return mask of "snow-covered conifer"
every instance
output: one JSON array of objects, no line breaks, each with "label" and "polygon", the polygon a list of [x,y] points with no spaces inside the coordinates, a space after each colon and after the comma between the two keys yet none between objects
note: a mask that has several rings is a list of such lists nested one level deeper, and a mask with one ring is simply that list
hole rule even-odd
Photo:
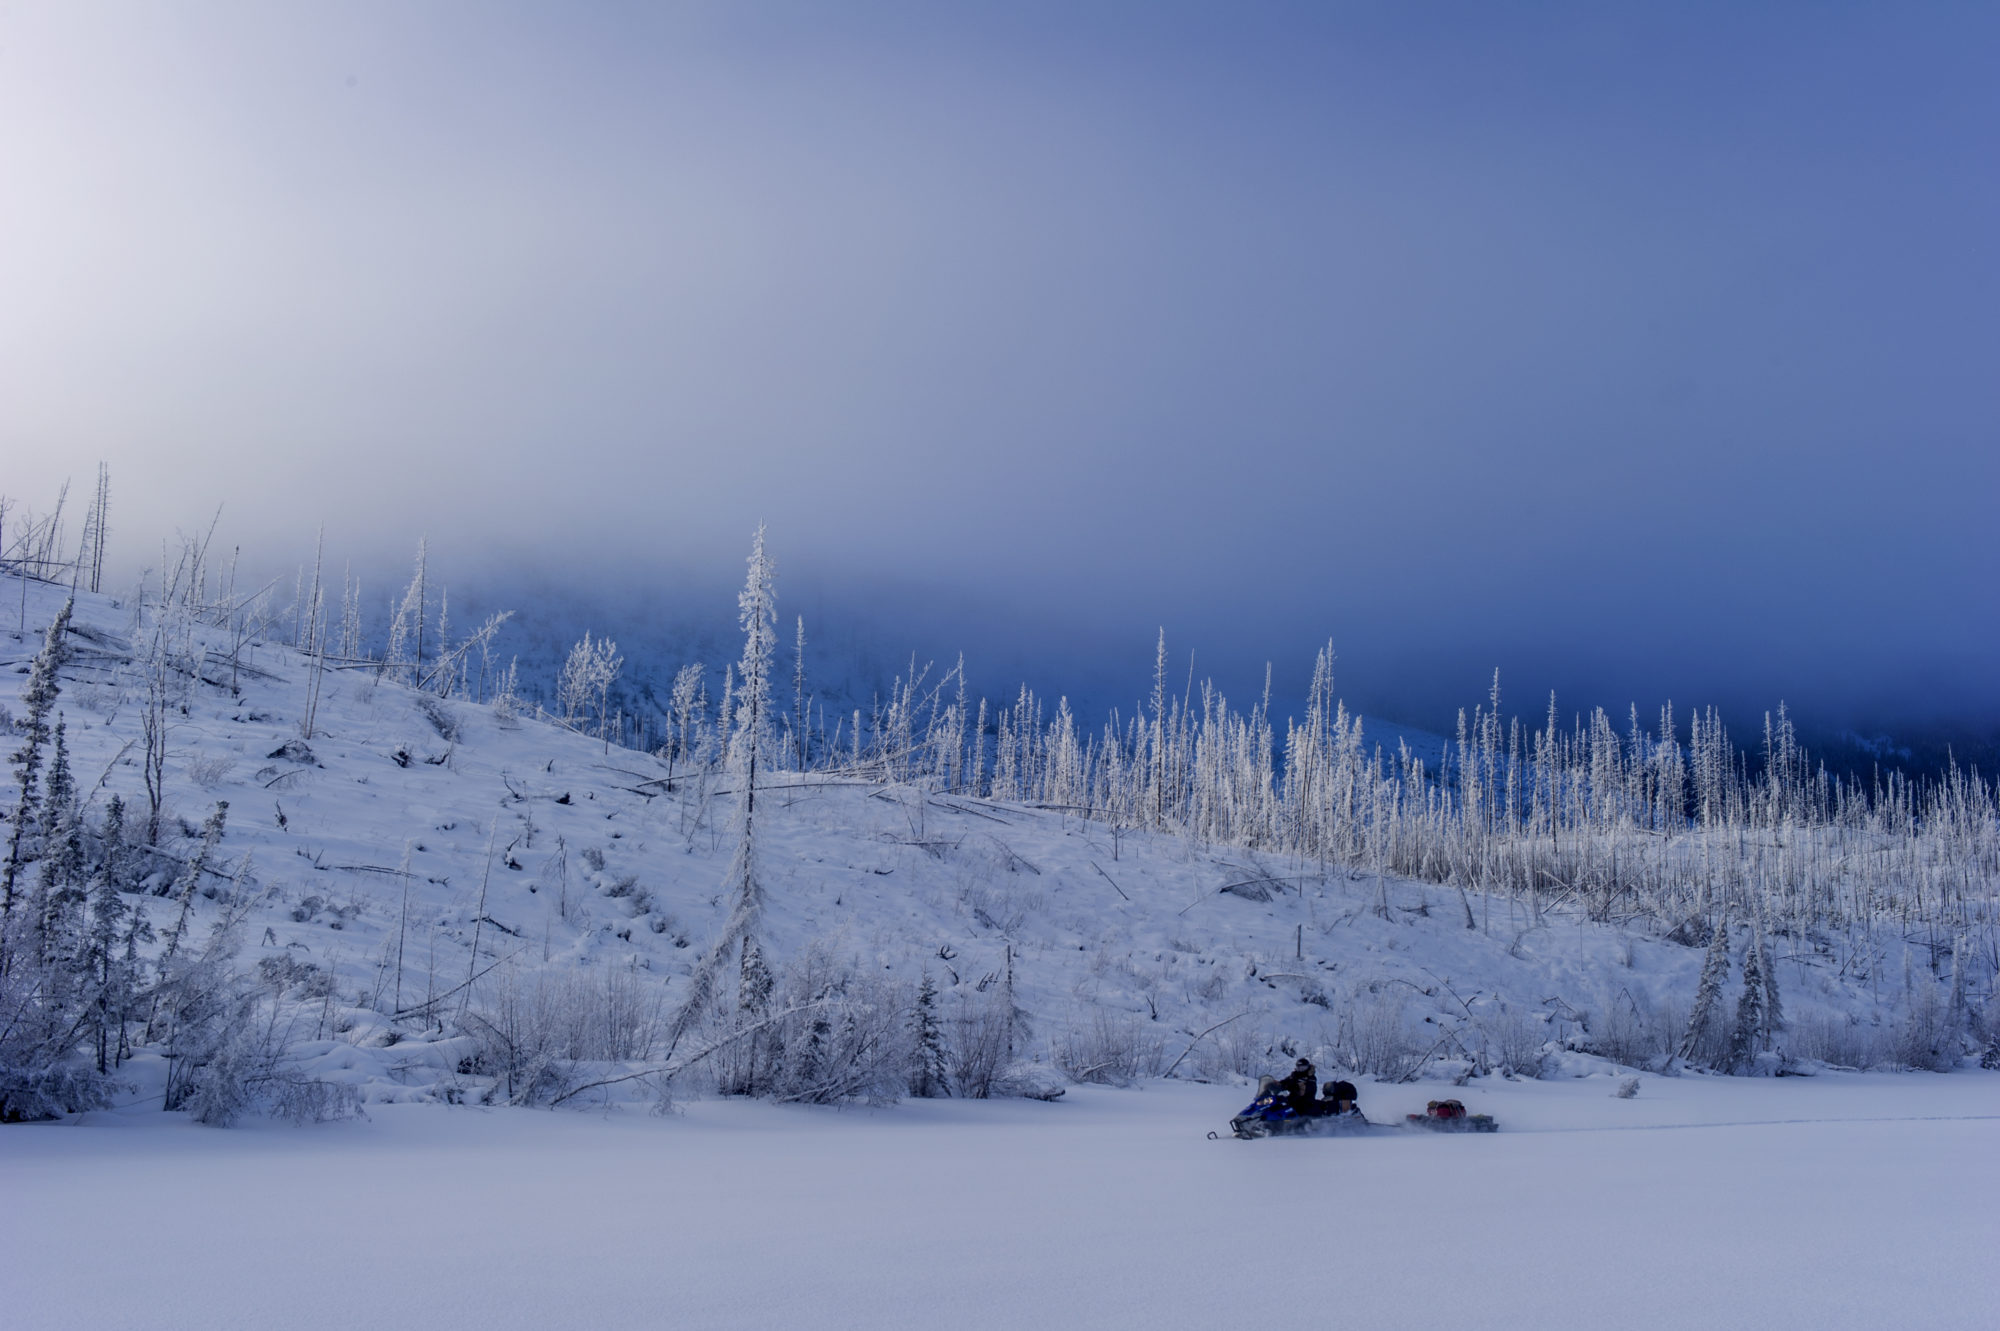
[{"label": "snow-covered conifer", "polygon": [[[769,723],[770,666],[775,640],[775,567],[765,551],[765,529],[760,525],[754,536],[745,588],[738,598],[745,643],[734,686],[734,729],[727,752],[730,770],[740,784],[735,852],[724,881],[732,900],[732,910],[722,932],[689,981],[688,995],[671,1025],[670,1046],[676,1044],[713,1003],[724,962],[734,954],[748,955],[743,944],[754,937],[765,897],[757,870],[755,797],[759,763]],[[726,685],[725,704],[730,700]]]},{"label": "snow-covered conifer", "polygon": [[793,733],[793,759],[796,770],[806,771],[808,757],[805,652],[807,643],[803,616],[799,615],[796,622],[795,647],[793,678],[794,694]]},{"label": "snow-covered conifer", "polygon": [[203,826],[200,843],[168,890],[168,895],[176,899],[180,907],[175,923],[169,927],[164,937],[162,963],[171,961],[182,943],[188,924],[192,900],[215,849],[223,834],[229,805],[227,801],[218,801]]},{"label": "snow-covered conifer", "polygon": [[126,878],[129,871],[129,849],[126,842],[126,807],[122,797],[114,794],[108,803],[104,820],[99,833],[98,870],[121,890],[126,886]]},{"label": "snow-covered conifer", "polygon": [[1720,1005],[1729,971],[1728,919],[1726,912],[1717,920],[1703,963],[1695,997],[1685,1032],[1676,1054],[1680,1060],[1692,1059],[1704,1042],[1711,1023]]},{"label": "snow-covered conifer", "polygon": [[743,654],[736,671],[734,728],[729,751],[732,770],[742,773],[746,838],[754,808],[754,796],[759,764],[768,746],[771,694],[770,668],[775,645],[775,565],[765,551],[765,529],[760,525],[754,536],[745,590],[739,594],[740,621],[745,637]]},{"label": "snow-covered conifer", "polygon": [[80,810],[67,752],[65,721],[59,716],[54,729],[49,771],[43,795],[42,816],[46,831],[35,892],[36,951],[42,963],[49,966],[74,953],[80,933],[83,900],[84,852]]},{"label": "snow-covered conifer", "polygon": [[[37,825],[48,826],[50,820],[40,817],[41,802],[38,796],[43,747],[50,740],[49,713],[60,691],[57,676],[68,651],[66,637],[74,606],[73,597],[65,603],[46,631],[43,644],[30,664],[28,678],[20,696],[27,709],[21,723],[24,734],[23,744],[11,757],[17,769],[17,799],[13,810],[6,864],[0,872],[0,920],[13,912],[20,871],[27,861],[29,827]],[[0,967],[4,967],[5,957],[0,955]]]},{"label": "snow-covered conifer", "polygon": [[1764,1047],[1769,1047],[1771,1036],[1783,1030],[1785,1021],[1776,968],[1772,963],[1771,953],[1766,932],[1761,926],[1756,930],[1755,943],[1763,989],[1761,1040]]},{"label": "snow-covered conifer", "polygon": [[922,1099],[949,1095],[950,1060],[943,1027],[938,1010],[938,989],[927,967],[923,972],[909,1019],[909,1034],[911,1049],[909,1093]]},{"label": "snow-covered conifer", "polygon": [[89,1037],[99,1074],[124,1057],[124,1025],[137,997],[143,967],[136,947],[151,936],[141,912],[125,900],[121,890],[125,876],[124,802],[114,795],[108,807],[101,838],[102,850],[97,870],[88,887],[88,924],[78,961],[87,991]]},{"label": "snow-covered conifer", "polygon": [[1743,965],[1743,984],[1729,1046],[1729,1063],[1732,1070],[1744,1070],[1754,1063],[1764,1025],[1765,1007],[1762,968],[1758,941],[1754,937],[1746,949]]},{"label": "snow-covered conifer", "polygon": [[[775,980],[756,937],[749,934],[741,942],[738,983],[737,1012],[739,1026],[753,1029],[768,1018]],[[754,1096],[765,1091],[771,1041],[764,1031],[754,1031],[737,1047],[735,1061],[736,1073],[727,1089],[733,1093]]]}]

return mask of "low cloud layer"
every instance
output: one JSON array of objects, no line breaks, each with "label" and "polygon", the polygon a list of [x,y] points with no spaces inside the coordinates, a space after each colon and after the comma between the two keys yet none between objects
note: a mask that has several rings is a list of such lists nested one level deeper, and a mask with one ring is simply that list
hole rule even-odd
[{"label": "low cloud layer", "polygon": [[1451,24],[1398,13],[1009,8],[1003,13],[700,6],[558,18],[549,11],[380,5],[327,9],[181,6],[155,13],[0,7],[1,489],[35,504],[109,460],[120,565],[156,562],[158,536],[225,508],[225,537],[274,565],[299,559],[323,520],[331,549],[383,568],[424,534],[461,569],[617,588],[727,587],[760,520],[802,600],[943,651],[963,644],[1062,691],[1066,678],[1144,681],[1157,625],[1240,697],[1259,689],[1267,658],[1296,690],[1319,642],[1335,641],[1350,697],[1419,721],[1481,696],[1494,666],[1527,713],[1551,687],[1579,705],[1710,701],[1868,717],[1992,717],[2000,708],[1991,515],[2000,480],[1990,369],[2000,358],[1997,20],[1983,12],[1463,12]]}]

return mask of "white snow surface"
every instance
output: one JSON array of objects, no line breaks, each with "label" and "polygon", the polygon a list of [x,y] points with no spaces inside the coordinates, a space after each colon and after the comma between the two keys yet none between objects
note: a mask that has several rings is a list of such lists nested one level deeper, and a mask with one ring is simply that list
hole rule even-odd
[{"label": "white snow surface", "polygon": [[[1246,1097],[1238,1088],[1154,1082],[1138,1089],[1079,1088],[1059,1103],[928,1101],[869,1111],[703,1100],[661,1118],[629,1107],[585,1114],[390,1105],[336,1126],[208,1129],[134,1109],[0,1131],[0,1237],[8,1327],[47,1329],[428,1326],[488,1327],[1219,1327],[1298,1322],[1377,1328],[1757,1327],[1776,1328],[1992,1327],[2000,1224],[2000,1074],[1964,1072],[1775,1079],[1645,1078],[1635,1099],[1615,1099],[1612,1076],[1545,1082],[1482,1080],[1455,1094],[1503,1122],[1499,1134],[1234,1141],[1223,1124]],[[1420,1108],[1436,1087],[1363,1085],[1364,1103],[1378,1120]]]}]

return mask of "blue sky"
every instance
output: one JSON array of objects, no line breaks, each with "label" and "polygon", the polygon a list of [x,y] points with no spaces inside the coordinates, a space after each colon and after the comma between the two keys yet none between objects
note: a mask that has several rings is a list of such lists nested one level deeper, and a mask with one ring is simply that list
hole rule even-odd
[{"label": "blue sky", "polygon": [[761,519],[801,600],[903,629],[913,644],[1022,663],[1053,693],[1071,676],[1144,676],[1157,624],[1243,696],[1275,658],[1283,689],[1331,636],[1350,696],[1419,720],[1479,696],[1496,665],[1525,711],[1551,686],[1574,702],[1792,703],[1829,714],[1989,716],[2000,710],[1994,543],[2000,304],[2000,11],[1974,6],[941,5],[0,5],[0,491],[37,501],[106,458],[118,485],[119,559],[226,503],[226,531],[278,564],[299,558],[320,520],[344,555],[401,560],[419,530],[464,571],[569,568],[579,577],[705,588],[732,578]]}]

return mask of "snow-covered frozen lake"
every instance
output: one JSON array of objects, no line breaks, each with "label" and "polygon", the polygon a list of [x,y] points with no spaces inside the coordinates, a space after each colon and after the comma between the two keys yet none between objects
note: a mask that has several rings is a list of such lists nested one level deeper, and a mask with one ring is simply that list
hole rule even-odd
[{"label": "snow-covered frozen lake", "polygon": [[1363,1088],[1371,1116],[1389,1119],[1447,1093],[1502,1119],[1498,1135],[1241,1142],[1207,1139],[1247,1097],[1240,1088],[1154,1083],[1132,1090],[1074,1089],[1063,1102],[909,1102],[885,1110],[825,1110],[706,1100],[672,1116],[377,1106],[367,1121],[304,1129],[262,1124],[222,1132],[137,1110],[0,1130],[0,1239],[9,1328],[447,1327],[1225,1327],[1285,1321],[1357,1327],[1992,1327],[2000,1291],[2000,1073],[1783,1079],[1646,1078],[1636,1099],[1613,1098],[1614,1079]]}]

